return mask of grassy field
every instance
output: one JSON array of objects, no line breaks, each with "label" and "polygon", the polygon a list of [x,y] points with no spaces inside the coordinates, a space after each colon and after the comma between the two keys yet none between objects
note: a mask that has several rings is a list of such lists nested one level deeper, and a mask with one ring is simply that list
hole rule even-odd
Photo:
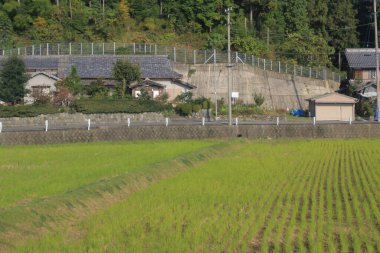
[{"label": "grassy field", "polygon": [[[7,248],[19,252],[289,252],[380,252],[380,140],[251,141],[231,142],[180,142],[178,146],[191,146],[193,154],[179,155],[175,162],[168,160],[151,170],[163,174],[168,173],[168,168],[183,167],[180,172],[156,181],[144,188],[125,196],[93,213],[80,218],[59,220],[59,226],[49,227],[39,236]],[[161,142],[161,149],[173,149],[172,142]],[[88,146],[95,148],[98,144],[73,145],[79,150]],[[0,231],[0,243],[10,236]],[[57,204],[64,195],[57,195]],[[143,146],[149,143],[135,143]],[[24,165],[34,167],[30,162]],[[137,172],[139,165],[134,165]],[[145,174],[154,173],[147,170]],[[0,208],[0,225],[2,215]],[[76,196],[79,190],[74,190]],[[114,144],[122,146],[127,144]]]}]

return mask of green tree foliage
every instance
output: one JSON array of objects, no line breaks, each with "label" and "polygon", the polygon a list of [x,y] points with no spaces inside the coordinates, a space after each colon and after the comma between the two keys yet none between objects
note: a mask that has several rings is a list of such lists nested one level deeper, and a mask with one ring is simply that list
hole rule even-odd
[{"label": "green tree foliage", "polygon": [[309,21],[307,9],[308,4],[307,0],[286,0],[288,1],[284,1],[283,6],[285,22],[286,32],[291,33],[301,33],[305,32],[309,30]]},{"label": "green tree foliage", "polygon": [[[294,38],[293,34],[314,37],[303,41],[313,41],[316,35],[323,46],[326,42],[335,49],[329,57],[328,65],[338,65],[338,53],[346,48],[359,46],[374,47],[373,27],[369,26],[373,19],[372,1],[346,0],[158,0],[105,0],[103,5],[101,0],[62,0],[58,1],[52,0],[0,0],[0,49],[27,44],[64,41],[89,41],[93,42],[108,41],[167,44],[179,44],[190,47],[225,50],[227,46],[226,35],[226,15],[225,10],[228,6],[233,8],[231,15],[233,49],[245,51],[261,57],[280,58],[287,58],[289,44]],[[304,51],[305,47],[303,43],[295,44],[290,59],[301,58],[304,56],[294,56],[296,52]]]},{"label": "green tree foliage", "polygon": [[83,91],[83,87],[81,83],[81,79],[79,75],[75,66],[71,66],[71,71],[68,77],[65,78],[64,82],[64,86],[68,88],[70,92],[74,95],[78,95],[79,94]]},{"label": "green tree foliage", "polygon": [[108,92],[107,88],[104,86],[104,82],[101,80],[97,80],[90,83],[90,85],[86,86],[85,85],[84,91],[85,89],[85,94],[90,97],[99,97],[99,98],[107,96]]},{"label": "green tree foliage", "polygon": [[114,65],[113,68],[113,76],[117,82],[117,88],[116,86],[117,95],[123,99],[126,95],[131,93],[131,91],[129,87],[132,82],[135,81],[139,81],[141,77],[141,73],[139,65],[133,64],[127,61],[118,60]]},{"label": "green tree foliage", "polygon": [[333,54],[334,50],[333,48],[329,46],[327,42],[323,37],[313,34],[309,31],[307,34],[292,33],[288,37],[284,42],[281,47],[281,49],[284,53],[284,58],[292,59],[295,64],[314,66],[325,66],[330,64],[330,55]]},{"label": "green tree foliage", "polygon": [[0,100],[10,103],[15,104],[21,102],[27,91],[25,89],[25,84],[28,79],[24,62],[19,58],[15,56],[6,59],[2,65],[2,68],[0,74]]}]

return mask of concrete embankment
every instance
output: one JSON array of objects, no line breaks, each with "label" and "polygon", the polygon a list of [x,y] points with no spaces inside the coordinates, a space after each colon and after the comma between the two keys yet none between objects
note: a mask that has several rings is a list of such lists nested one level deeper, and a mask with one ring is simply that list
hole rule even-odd
[{"label": "concrete embankment", "polygon": [[[232,91],[239,92],[239,99],[246,103],[253,103],[255,93],[262,94],[265,98],[265,107],[272,109],[301,108],[307,109],[307,103],[305,99],[315,96],[336,91],[339,87],[339,83],[329,80],[324,80],[295,76],[288,74],[271,71],[267,71],[245,64],[237,64],[232,69]],[[173,63],[173,69],[183,75],[186,81],[198,87],[192,92],[198,96],[203,96],[214,99],[215,95],[215,89],[219,100],[222,96],[226,102],[227,100],[228,72],[225,64],[190,65]]]},{"label": "concrete embankment", "polygon": [[110,128],[101,128],[88,131],[84,130],[58,130],[45,132],[41,131],[27,132],[6,132],[0,133],[0,145],[48,144],[84,142],[113,141],[152,140],[173,139],[190,139],[213,138],[235,138],[240,137],[252,139],[300,138],[380,138],[380,124],[355,124],[351,125],[343,124],[319,125],[315,126],[311,125],[258,125],[224,126],[141,126]]}]

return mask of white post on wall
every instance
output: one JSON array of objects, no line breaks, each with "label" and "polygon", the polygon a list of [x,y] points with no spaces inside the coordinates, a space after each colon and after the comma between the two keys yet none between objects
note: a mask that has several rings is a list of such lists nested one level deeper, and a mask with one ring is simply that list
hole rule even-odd
[{"label": "white post on wall", "polygon": [[2,122],[0,122],[0,134],[2,132],[3,126]]},{"label": "white post on wall", "polygon": [[72,46],[70,42],[69,44],[69,55],[73,54],[72,53]]},{"label": "white post on wall", "polygon": [[113,45],[113,53],[115,56],[116,52],[116,42],[114,42]]},{"label": "white post on wall", "polygon": [[313,124],[315,127],[316,123],[316,117],[313,117]]},{"label": "white post on wall", "polygon": [[91,43],[91,55],[95,54],[94,53],[94,43]]},{"label": "white post on wall", "polygon": [[280,121],[278,116],[276,120],[276,125],[278,126]]},{"label": "white post on wall", "polygon": [[49,43],[47,43],[46,46],[46,54],[48,57],[49,53]]},{"label": "white post on wall", "polygon": [[165,121],[165,126],[167,127],[169,123],[169,118],[166,118]]},{"label": "white post on wall", "polygon": [[349,120],[349,124],[352,125],[352,119],[350,115]]},{"label": "white post on wall", "polygon": [[48,125],[49,127],[48,120],[45,120],[45,132],[49,131],[48,130]]},{"label": "white post on wall", "polygon": [[18,55],[20,55],[20,48],[18,48]]},{"label": "white post on wall", "polygon": [[176,62],[176,50],[175,46],[173,50],[174,56],[174,62]]},{"label": "white post on wall", "polygon": [[88,120],[87,124],[88,122],[87,127],[88,132],[91,128],[91,119],[88,119]]},{"label": "white post on wall", "polygon": [[[35,53],[35,47],[36,46],[32,45],[32,53],[33,57]],[[3,53],[3,55],[4,55],[4,54]]]},{"label": "white post on wall", "polygon": [[238,126],[238,117],[236,117],[235,120],[235,125]]},{"label": "white post on wall", "polygon": [[202,126],[205,126],[205,117],[202,117]]},{"label": "white post on wall", "polygon": [[127,120],[127,126],[130,127],[131,123],[131,121],[129,117]]}]

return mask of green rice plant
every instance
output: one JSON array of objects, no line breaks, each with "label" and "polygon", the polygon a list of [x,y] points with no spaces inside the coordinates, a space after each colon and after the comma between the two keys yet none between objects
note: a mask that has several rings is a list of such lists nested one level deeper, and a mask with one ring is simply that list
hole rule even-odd
[{"label": "green rice plant", "polygon": [[[267,252],[272,250],[276,252],[376,252],[379,248],[379,232],[376,226],[378,220],[379,178],[378,159],[368,159],[375,154],[380,154],[380,140],[282,140],[278,141],[248,141],[233,143],[229,152],[214,156],[173,177],[161,180],[122,199],[117,203],[85,218],[74,225],[61,221],[64,226],[59,231],[47,233],[39,239],[18,245],[15,252],[165,252]],[[74,207],[80,202],[73,202]]]}]

